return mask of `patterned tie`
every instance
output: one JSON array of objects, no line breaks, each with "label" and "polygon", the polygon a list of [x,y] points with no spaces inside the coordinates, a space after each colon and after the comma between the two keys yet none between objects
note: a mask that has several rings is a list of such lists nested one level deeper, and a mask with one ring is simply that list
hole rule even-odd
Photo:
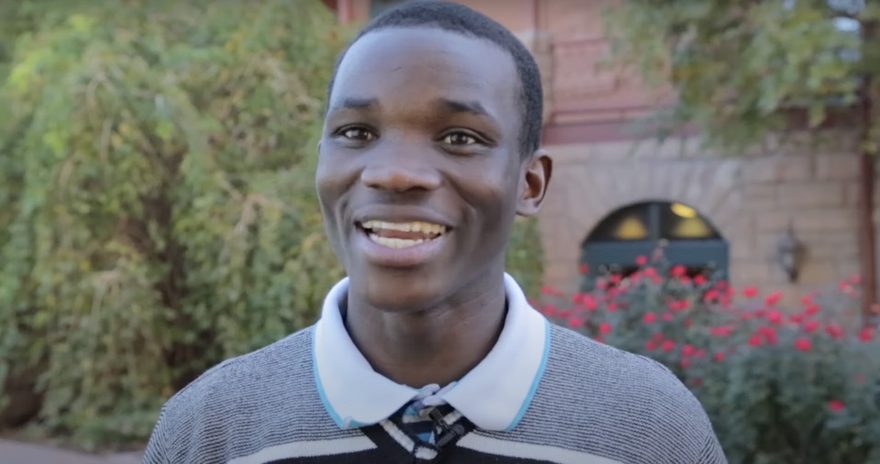
[{"label": "patterned tie", "polygon": [[390,418],[400,429],[414,440],[424,444],[433,446],[437,445],[438,439],[449,430],[449,426],[458,420],[462,416],[444,401],[443,395],[455,385],[454,382],[441,389],[437,384],[427,385],[421,389],[414,399]]}]

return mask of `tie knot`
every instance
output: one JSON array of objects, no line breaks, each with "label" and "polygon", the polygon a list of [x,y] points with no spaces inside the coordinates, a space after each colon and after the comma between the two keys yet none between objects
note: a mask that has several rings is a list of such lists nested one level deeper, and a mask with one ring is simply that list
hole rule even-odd
[{"label": "tie knot", "polygon": [[413,406],[416,411],[420,414],[424,411],[447,403],[443,396],[456,384],[453,382],[442,388],[437,384],[430,384],[421,388],[415,396]]}]

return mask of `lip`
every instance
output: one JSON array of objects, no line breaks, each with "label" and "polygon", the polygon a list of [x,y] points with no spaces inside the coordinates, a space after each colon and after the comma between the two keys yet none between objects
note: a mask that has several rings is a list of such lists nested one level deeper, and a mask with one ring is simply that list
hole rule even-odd
[{"label": "lip", "polygon": [[395,268],[411,268],[424,265],[435,259],[442,251],[448,239],[449,231],[434,239],[406,248],[390,248],[377,243],[370,239],[364,229],[358,227],[355,236],[355,246],[361,250],[369,262],[382,267]]},{"label": "lip", "polygon": [[388,211],[391,208],[383,208],[380,210],[368,211],[355,215],[353,222],[359,229],[363,223],[373,220],[393,223],[416,222],[423,222],[441,225],[446,228],[447,233],[453,229],[450,222],[436,214],[422,210],[396,209]]},{"label": "lip", "polygon": [[[454,228],[444,219],[433,213],[422,210],[408,210],[397,208],[390,212],[387,208],[382,208],[356,215],[352,225],[355,230],[355,247],[361,251],[369,262],[378,266],[390,268],[413,268],[427,264],[441,254],[448,241],[449,235],[454,232]],[[445,227],[446,231],[438,237],[407,248],[392,248],[384,246],[373,241],[369,238],[362,224],[372,220],[395,223],[412,222],[417,221],[441,225]]]}]

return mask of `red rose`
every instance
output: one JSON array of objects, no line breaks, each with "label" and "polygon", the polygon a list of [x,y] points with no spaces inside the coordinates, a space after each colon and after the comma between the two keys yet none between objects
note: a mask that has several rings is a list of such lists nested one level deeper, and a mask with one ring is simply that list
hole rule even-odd
[{"label": "red rose", "polygon": [[672,300],[667,305],[670,310],[675,312],[684,311],[688,310],[690,308],[691,304],[689,300]]},{"label": "red rose", "polygon": [[574,317],[569,317],[567,321],[570,328],[576,329],[577,328],[583,327],[586,321],[584,318],[573,316]]},{"label": "red rose", "polygon": [[757,331],[759,335],[763,336],[764,340],[770,345],[774,345],[778,342],[778,337],[776,329],[770,326],[763,326],[765,327],[760,327]]},{"label": "red rose", "polygon": [[783,319],[783,315],[781,311],[775,310],[770,310],[766,315],[766,319],[770,322],[774,324],[780,324]]},{"label": "red rose", "polygon": [[768,306],[774,306],[779,303],[782,298],[782,292],[777,291],[771,294],[766,297],[765,302]]},{"label": "red rose", "polygon": [[581,304],[589,311],[595,311],[598,307],[596,300],[592,294],[583,294],[580,300]]},{"label": "red rose", "polygon": [[720,291],[716,289],[710,289],[704,295],[704,297],[703,301],[706,302],[711,302],[719,300],[721,296]]},{"label": "red rose", "polygon": [[812,341],[808,338],[804,337],[800,337],[795,340],[795,347],[800,351],[806,352],[811,351],[812,347]]},{"label": "red rose", "polygon": [[643,318],[643,322],[648,325],[655,323],[657,321],[657,317],[656,313],[652,312],[648,312],[644,314]]},{"label": "red rose", "polygon": [[561,292],[552,286],[546,285],[542,287],[542,293],[546,295],[554,296],[558,296]]},{"label": "red rose", "polygon": [[818,329],[820,325],[819,321],[813,320],[808,320],[803,323],[803,328],[807,333],[811,333],[814,332]]},{"label": "red rose", "polygon": [[548,304],[541,308],[540,312],[541,312],[548,317],[553,317],[558,315],[559,311],[555,306],[551,304]]},{"label": "red rose", "polygon": [[690,357],[694,355],[695,354],[697,350],[694,346],[689,344],[685,344],[682,348],[682,356],[686,357]]},{"label": "red rose", "polygon": [[825,330],[828,335],[835,339],[841,339],[845,337],[845,333],[840,325],[833,323],[831,323],[826,326]]},{"label": "red rose", "polygon": [[753,287],[747,287],[743,289],[743,295],[748,298],[753,298],[757,296],[758,292],[757,288]]},{"label": "red rose", "polygon": [[846,407],[845,403],[839,400],[832,400],[828,402],[828,406],[831,411],[835,412],[839,412],[843,411]]},{"label": "red rose", "polygon": [[873,327],[865,327],[860,330],[859,335],[859,339],[864,342],[871,342],[874,338],[876,334],[876,329]]},{"label": "red rose", "polygon": [[727,337],[731,335],[734,329],[733,326],[727,325],[715,327],[710,328],[710,335],[717,337]]}]

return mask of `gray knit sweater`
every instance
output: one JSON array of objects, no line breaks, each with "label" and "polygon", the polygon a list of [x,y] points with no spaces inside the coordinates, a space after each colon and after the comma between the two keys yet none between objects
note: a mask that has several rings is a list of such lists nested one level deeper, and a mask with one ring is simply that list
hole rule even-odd
[{"label": "gray knit sweater", "polygon": [[173,397],[164,407],[145,454],[145,463],[244,463],[248,462],[301,463],[392,463],[396,462],[630,464],[715,464],[727,463],[706,415],[698,401],[666,368],[651,360],[602,345],[572,331],[553,326],[546,369],[532,401],[520,423],[512,431],[490,432],[479,430],[462,417],[464,435],[443,448],[429,461],[413,455],[388,438],[389,431],[377,425],[360,429],[340,429],[326,413],[313,376],[312,328],[305,329],[258,351],[220,363]]}]

